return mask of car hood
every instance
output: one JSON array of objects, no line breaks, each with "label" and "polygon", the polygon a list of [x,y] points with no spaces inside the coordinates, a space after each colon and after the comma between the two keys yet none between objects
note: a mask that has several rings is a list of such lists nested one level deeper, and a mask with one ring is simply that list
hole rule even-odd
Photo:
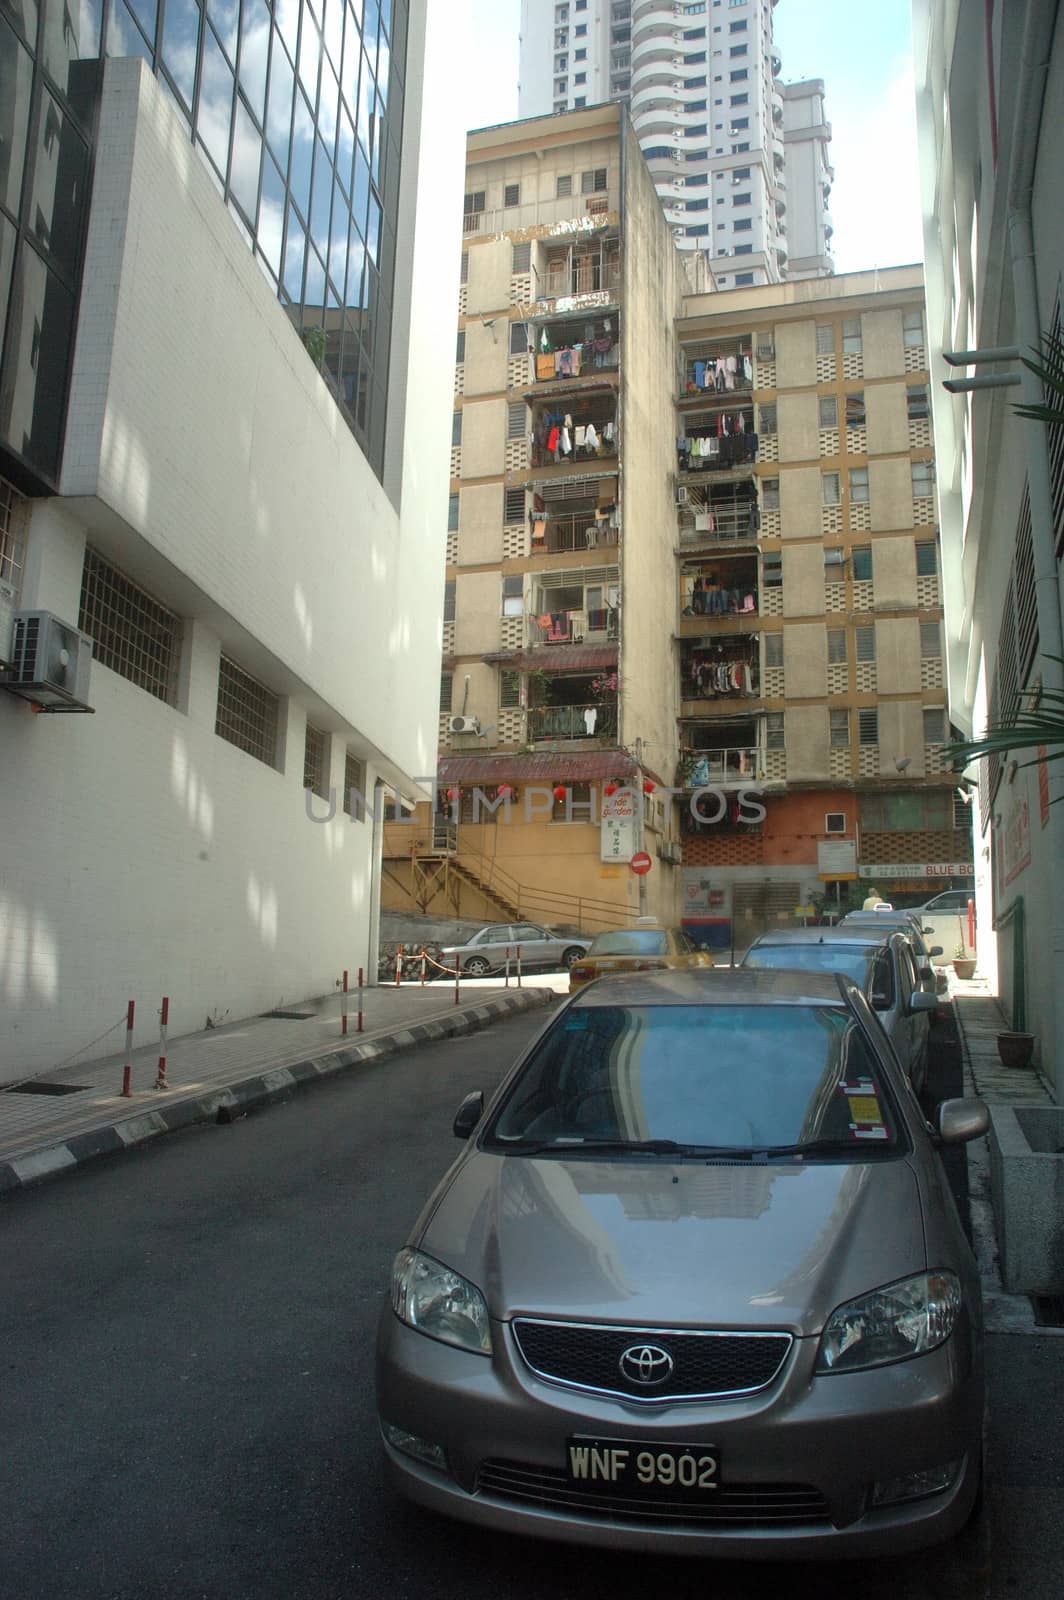
[{"label": "car hood", "polygon": [[802,1163],[762,1164],[523,1158],[475,1151],[458,1168],[415,1244],[483,1289],[492,1317],[504,1320],[521,1313],[621,1321],[630,1325],[695,1324],[788,1327],[800,1334],[816,1334],[834,1307],[857,1295],[927,1267],[917,1175],[904,1157],[848,1164]]}]

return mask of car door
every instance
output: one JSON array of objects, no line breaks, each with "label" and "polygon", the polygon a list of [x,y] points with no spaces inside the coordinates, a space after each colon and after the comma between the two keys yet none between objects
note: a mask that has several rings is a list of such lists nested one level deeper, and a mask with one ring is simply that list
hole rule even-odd
[{"label": "car door", "polygon": [[478,936],[476,954],[482,956],[494,967],[504,966],[506,947],[512,943],[510,924],[497,924],[484,928]]},{"label": "car door", "polygon": [[[553,964],[555,955],[555,942],[545,929],[537,925],[525,923],[512,925],[511,932],[514,945],[520,944],[522,968],[540,968]],[[512,956],[516,962],[516,950]]]},{"label": "car door", "polygon": [[926,987],[920,980],[911,950],[906,942],[898,939],[898,957],[902,975],[902,992],[909,1051],[909,1069],[912,1080],[917,1086],[922,1085],[926,1072],[929,1026],[927,1013],[912,1014],[909,1005],[913,993]]}]

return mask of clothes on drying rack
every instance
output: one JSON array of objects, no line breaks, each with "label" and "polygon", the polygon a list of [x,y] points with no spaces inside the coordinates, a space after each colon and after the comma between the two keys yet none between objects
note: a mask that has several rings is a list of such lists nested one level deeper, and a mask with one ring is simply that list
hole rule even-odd
[{"label": "clothes on drying rack", "polygon": [[689,681],[698,696],[708,697],[731,694],[750,696],[753,692],[752,672],[749,663],[702,657],[694,657],[688,668]]}]

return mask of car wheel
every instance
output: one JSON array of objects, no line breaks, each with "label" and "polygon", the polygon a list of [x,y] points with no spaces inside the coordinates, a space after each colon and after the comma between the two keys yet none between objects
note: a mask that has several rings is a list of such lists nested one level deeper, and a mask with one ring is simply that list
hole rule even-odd
[{"label": "car wheel", "polygon": [[573,946],[565,950],[562,957],[562,964],[568,971],[577,961],[581,959],[585,952],[582,948]]},{"label": "car wheel", "polygon": [[472,977],[479,977],[488,975],[490,971],[490,964],[484,957],[475,956],[468,959],[464,968],[465,973]]}]

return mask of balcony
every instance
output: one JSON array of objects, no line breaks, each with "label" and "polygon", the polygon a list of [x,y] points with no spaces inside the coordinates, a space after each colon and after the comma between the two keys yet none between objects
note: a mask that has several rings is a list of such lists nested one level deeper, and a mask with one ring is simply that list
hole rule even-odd
[{"label": "balcony", "polygon": [[746,483],[721,482],[712,484],[685,484],[683,492],[679,537],[681,549],[704,547],[712,548],[728,544],[747,544],[756,542],[761,527],[761,514],[754,485],[751,481]]},{"label": "balcony", "polygon": [[566,515],[543,514],[534,518],[531,546],[531,554],[549,554],[604,549],[609,553],[615,552],[619,541],[619,531],[614,523],[592,511],[583,511]]},{"label": "balcony", "polygon": [[718,784],[757,783],[765,780],[765,766],[764,755],[756,745],[749,744],[708,749],[686,750],[681,755],[677,771],[677,787],[687,790]]},{"label": "balcony", "polygon": [[753,385],[752,336],[729,337],[685,347],[677,402],[682,405],[699,400],[716,399],[726,404],[736,393],[749,393]]},{"label": "balcony", "polygon": [[526,617],[526,636],[530,646],[542,645],[547,647],[577,643],[598,644],[616,641],[619,630],[619,613],[616,607],[564,607],[551,604],[551,591],[544,591],[544,610]]},{"label": "balcony", "polygon": [[533,269],[533,284],[537,309],[534,316],[550,315],[564,306],[550,307],[549,303],[591,296],[601,297],[600,303],[616,304],[622,282],[620,242],[616,237],[587,241],[581,240],[564,246],[548,249],[542,263]]},{"label": "balcony", "polygon": [[[532,329],[536,350],[534,361],[535,378],[531,387],[524,390],[525,394],[560,392],[574,388],[615,387],[618,380],[620,347],[617,317],[584,317],[579,321],[546,321]],[[591,337],[586,337],[588,327],[592,330]]]},{"label": "balcony", "polygon": [[755,430],[753,408],[749,404],[735,409],[720,408],[699,416],[684,417],[684,433],[677,447],[677,468],[681,484],[689,484],[706,475],[726,475],[733,481],[739,478],[752,478],[758,457],[759,438]]},{"label": "balcony", "polygon": [[598,471],[608,470],[606,463],[616,464],[619,441],[616,424],[616,397],[612,389],[607,396],[600,391],[575,390],[555,400],[541,402],[533,406],[530,464],[527,468],[514,468],[507,472],[506,485],[513,488],[531,482],[549,484],[555,480],[591,478]]},{"label": "balcony", "polygon": [[616,737],[617,720],[615,703],[605,704],[599,701],[586,701],[582,703],[529,707],[527,714],[526,725],[528,741],[532,743],[611,740]]},{"label": "balcony", "polygon": [[751,555],[735,555],[682,563],[680,578],[680,615],[679,637],[684,638],[746,632],[759,613],[757,558]]},{"label": "balcony", "polygon": [[715,641],[710,645],[703,644],[687,646],[682,649],[680,667],[681,713],[682,718],[698,718],[720,712],[734,714],[735,704],[758,698],[761,692],[759,642],[756,633]]}]

